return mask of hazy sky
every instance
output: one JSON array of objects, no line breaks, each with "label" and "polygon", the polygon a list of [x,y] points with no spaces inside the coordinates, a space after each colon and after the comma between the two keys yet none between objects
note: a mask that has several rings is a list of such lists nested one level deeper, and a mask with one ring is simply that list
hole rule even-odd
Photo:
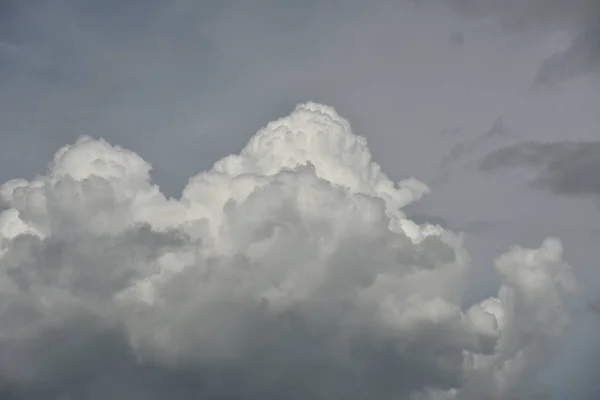
[{"label": "hazy sky", "polygon": [[[475,266],[465,302],[477,302],[497,292],[498,279],[491,271],[494,258],[515,244],[538,248],[545,237],[556,236],[563,241],[566,259],[580,282],[581,295],[569,303],[572,325],[563,343],[563,355],[546,371],[549,379],[560,382],[567,399],[593,399],[600,358],[597,343],[600,319],[585,310],[585,302],[595,299],[600,289],[600,87],[600,5],[592,0],[528,0],[268,1],[94,1],[58,0],[50,2],[5,0],[0,3],[0,183],[15,178],[31,179],[45,172],[56,151],[86,134],[132,150],[152,165],[152,178],[166,195],[179,198],[190,176],[211,167],[217,160],[240,151],[262,125],[289,114],[299,102],[313,101],[330,105],[349,121],[354,132],[366,138],[374,159],[393,181],[414,177],[430,186],[432,192],[404,210],[418,222],[440,223],[447,229],[463,232]],[[132,370],[136,380],[155,379],[183,387],[195,372],[177,374],[156,369],[138,370],[125,355],[122,368]],[[125,346],[118,338],[101,337],[99,346]]]}]

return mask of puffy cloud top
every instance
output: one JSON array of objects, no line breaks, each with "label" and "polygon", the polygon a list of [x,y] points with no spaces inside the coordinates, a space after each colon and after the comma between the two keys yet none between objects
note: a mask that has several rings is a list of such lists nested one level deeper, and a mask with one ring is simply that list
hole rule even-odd
[{"label": "puffy cloud top", "polygon": [[348,122],[329,106],[309,103],[299,105],[289,116],[272,122],[258,132],[238,155],[229,155],[211,169],[191,178],[180,199],[167,199],[150,180],[150,165],[135,153],[86,136],[58,151],[46,174],[31,181],[15,180],[3,184],[0,191],[5,210],[0,215],[0,348],[12,348],[24,361],[18,365],[0,361],[0,373],[17,384],[45,387],[61,376],[42,379],[38,367],[46,349],[39,348],[49,334],[85,317],[98,321],[93,328],[118,331],[141,365],[188,369],[199,381],[213,382],[196,386],[196,395],[211,396],[214,382],[223,382],[218,391],[233,398],[365,398],[498,399],[526,393],[532,377],[540,370],[567,322],[562,306],[563,295],[576,287],[570,268],[563,261],[560,241],[548,238],[539,249],[515,248],[498,258],[495,266],[503,281],[496,297],[465,306],[463,296],[469,282],[470,259],[462,245],[462,237],[434,225],[419,225],[407,219],[401,208],[429,193],[426,185],[412,178],[393,183],[372,160],[365,138],[355,135]]}]

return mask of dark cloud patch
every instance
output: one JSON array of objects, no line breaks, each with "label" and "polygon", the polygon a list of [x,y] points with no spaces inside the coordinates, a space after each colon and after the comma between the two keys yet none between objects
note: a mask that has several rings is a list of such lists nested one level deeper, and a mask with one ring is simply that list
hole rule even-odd
[{"label": "dark cloud patch", "polygon": [[[329,399],[408,398],[410,392],[427,387],[451,388],[461,384],[462,378],[456,368],[462,361],[461,349],[452,346],[453,336],[451,330],[442,338],[433,330],[402,350],[392,342],[370,340],[366,337],[350,344],[351,352],[335,352],[336,346],[328,332],[311,329],[311,324],[301,312],[291,312],[272,320],[257,310],[255,322],[248,327],[248,339],[244,350],[236,358],[198,362],[173,362],[167,365],[139,358],[130,347],[126,338],[117,327],[88,316],[77,316],[58,326],[42,330],[34,338],[22,340],[20,344],[3,345],[0,366],[4,385],[0,387],[0,397],[5,400],[70,399],[257,399]],[[20,364],[17,371],[14,364]]]},{"label": "dark cloud patch", "polygon": [[528,142],[505,147],[486,155],[480,163],[481,170],[489,172],[500,168],[519,167],[532,167],[540,173],[530,182],[533,187],[544,189],[557,194],[580,195],[600,195],[600,142],[566,142],[550,143]]},{"label": "dark cloud patch", "polygon": [[458,10],[463,13],[477,16],[494,16],[500,18],[509,26],[526,28],[534,24],[545,23],[551,23],[558,26],[584,18],[590,17],[589,13],[597,11],[599,8],[595,1],[591,0],[451,0],[449,3],[453,5]]},{"label": "dark cloud patch", "polygon": [[586,308],[588,311],[594,314],[596,314],[600,316],[600,297],[589,303],[588,304]]},{"label": "dark cloud patch", "polygon": [[597,71],[600,67],[600,21],[595,24],[587,27],[573,40],[571,45],[567,49],[552,56],[545,61],[540,69],[536,78],[535,85],[554,84],[581,74],[589,73]]},{"label": "dark cloud patch", "polygon": [[[42,283],[49,283],[62,287],[69,287],[80,293],[86,293],[98,298],[108,298],[128,285],[140,273],[131,269],[130,265],[134,263],[146,262],[155,258],[165,249],[181,249],[185,242],[177,234],[154,232],[146,224],[142,226],[128,229],[116,237],[105,236],[97,237],[81,232],[75,237],[41,239],[32,235],[22,235],[16,238],[14,248],[6,254],[7,260],[15,262],[18,267],[5,271],[20,287],[30,288]],[[62,269],[66,266],[77,272],[66,279]],[[129,247],[135,242],[134,248]]]},{"label": "dark cloud patch", "polygon": [[473,17],[495,17],[507,30],[514,31],[543,28],[548,32],[555,30],[569,30],[574,38],[566,50],[560,51],[546,59],[543,63],[533,85],[555,84],[579,75],[598,71],[600,67],[600,2],[592,0],[454,0],[449,3],[461,14]]}]

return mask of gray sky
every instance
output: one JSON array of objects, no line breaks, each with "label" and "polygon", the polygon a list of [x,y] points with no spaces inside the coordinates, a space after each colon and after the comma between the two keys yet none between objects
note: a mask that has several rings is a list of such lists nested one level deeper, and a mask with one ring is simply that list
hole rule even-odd
[{"label": "gray sky", "polygon": [[[332,105],[351,122],[355,132],[366,137],[375,159],[394,180],[413,176],[430,185],[433,193],[407,210],[424,220],[443,221],[449,229],[467,232],[467,246],[479,268],[471,295],[479,301],[497,283],[489,272],[493,258],[514,244],[537,247],[547,235],[563,239],[567,258],[582,283],[583,299],[593,299],[600,289],[600,211],[597,206],[600,165],[600,6],[594,1],[543,0],[369,1],[172,1],[6,1],[0,3],[0,182],[42,174],[55,151],[82,135],[101,136],[138,153],[153,166],[152,176],[166,194],[177,197],[189,178],[228,154],[237,152],[264,123],[290,112],[296,103],[310,100]],[[563,361],[551,367],[550,376],[563,378],[569,398],[591,399],[594,381],[585,373],[600,368],[600,354],[590,358],[589,348],[597,347],[598,325],[593,316],[576,311],[572,334],[566,339]],[[136,374],[138,380],[146,373],[162,376],[158,370]],[[582,309],[582,298],[572,307]]]}]

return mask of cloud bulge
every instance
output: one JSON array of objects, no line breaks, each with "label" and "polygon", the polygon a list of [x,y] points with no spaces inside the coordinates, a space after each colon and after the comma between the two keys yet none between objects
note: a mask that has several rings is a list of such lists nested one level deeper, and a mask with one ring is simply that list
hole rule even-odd
[{"label": "cloud bulge", "polygon": [[0,373],[6,398],[107,398],[317,398],[484,399],[531,398],[545,391],[535,377],[545,367],[568,322],[563,297],[576,289],[575,277],[563,259],[561,241],[549,237],[536,249],[515,247],[496,259],[495,270],[502,282],[496,296],[468,305],[464,299],[473,267],[460,235],[431,224],[416,224],[401,209],[429,193],[428,187],[413,177],[393,183],[372,158],[366,140],[353,132],[350,123],[329,106],[304,102],[286,117],[271,122],[257,132],[239,153],[220,159],[213,167],[190,178],[179,199],[166,197],[150,179],[151,166],[135,153],[102,140],[85,136],[57,151],[45,174],[30,180],[11,180],[0,187],[0,328]]}]

